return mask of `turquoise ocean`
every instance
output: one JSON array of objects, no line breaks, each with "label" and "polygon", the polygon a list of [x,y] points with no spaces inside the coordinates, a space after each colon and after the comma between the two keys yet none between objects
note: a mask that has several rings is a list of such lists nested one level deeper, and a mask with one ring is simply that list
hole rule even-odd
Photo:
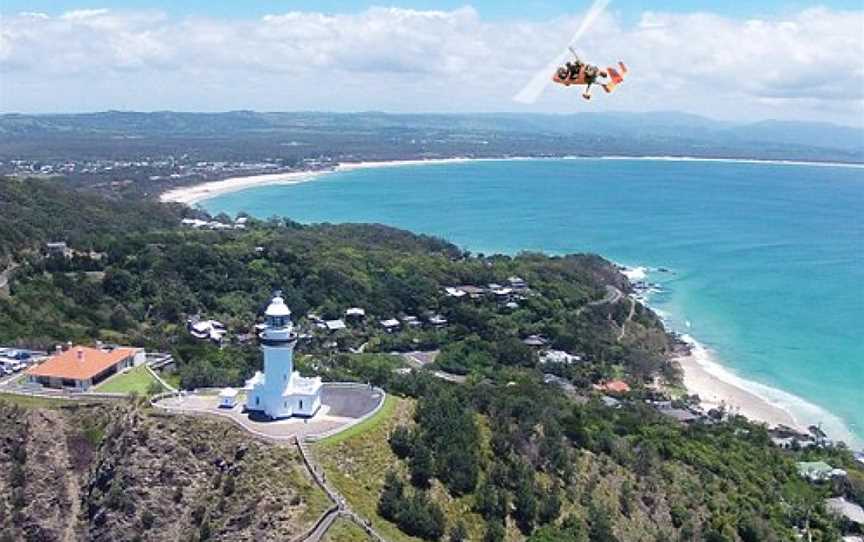
[{"label": "turquoise ocean", "polygon": [[721,161],[626,159],[557,159],[468,162],[360,169],[329,174],[301,184],[263,186],[214,197],[200,204],[210,212],[246,212],[261,218],[280,215],[302,222],[376,222],[443,237],[476,253],[541,251],[552,254],[595,252],[623,265],[645,267],[648,280],[661,286],[648,300],[674,330],[686,333],[708,348],[722,376],[786,408],[800,421],[821,422],[830,435],[861,447],[864,435],[864,169],[858,167]]}]

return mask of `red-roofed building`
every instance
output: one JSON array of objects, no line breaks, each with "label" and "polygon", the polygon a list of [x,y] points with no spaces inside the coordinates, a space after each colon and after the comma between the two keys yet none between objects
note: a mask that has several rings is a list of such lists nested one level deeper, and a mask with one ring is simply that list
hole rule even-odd
[{"label": "red-roofed building", "polygon": [[613,380],[594,385],[594,389],[601,391],[609,392],[614,393],[625,393],[629,392],[631,388],[627,383],[622,380]]},{"label": "red-roofed building", "polygon": [[53,388],[67,388],[84,391],[122,370],[144,361],[145,355],[143,349],[129,348],[115,348],[111,350],[103,350],[89,347],[75,346],[57,354],[39,365],[29,368],[26,373],[30,382]]}]

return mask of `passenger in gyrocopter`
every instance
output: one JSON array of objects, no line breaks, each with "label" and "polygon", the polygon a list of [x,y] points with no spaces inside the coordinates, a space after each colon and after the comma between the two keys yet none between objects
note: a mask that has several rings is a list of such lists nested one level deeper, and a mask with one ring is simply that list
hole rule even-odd
[{"label": "passenger in gyrocopter", "polygon": [[586,89],[582,96],[586,101],[591,99],[590,89],[595,82],[599,82],[606,92],[610,93],[624,80],[624,76],[628,70],[622,61],[618,63],[618,69],[609,67],[605,70],[583,62],[572,48],[569,49],[574,56],[574,60],[566,62],[564,66],[558,68],[552,78],[554,82],[565,86],[578,85],[585,85]]}]

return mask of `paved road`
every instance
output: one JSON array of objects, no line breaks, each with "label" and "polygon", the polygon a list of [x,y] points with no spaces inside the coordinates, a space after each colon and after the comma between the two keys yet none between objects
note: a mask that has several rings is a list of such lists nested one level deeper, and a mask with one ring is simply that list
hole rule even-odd
[{"label": "paved road", "polygon": [[624,296],[623,292],[616,287],[607,284],[606,289],[606,295],[602,299],[586,303],[585,305],[577,310],[577,315],[581,314],[586,309],[590,307],[606,304],[614,304],[620,301]]}]

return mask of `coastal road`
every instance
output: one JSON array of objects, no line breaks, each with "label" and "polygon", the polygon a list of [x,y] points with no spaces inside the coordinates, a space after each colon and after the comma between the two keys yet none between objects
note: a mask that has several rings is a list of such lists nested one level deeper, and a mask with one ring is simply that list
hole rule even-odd
[{"label": "coastal road", "polygon": [[577,315],[581,314],[586,308],[607,304],[614,304],[620,301],[624,296],[623,292],[615,286],[607,285],[606,288],[606,295],[602,299],[586,303],[585,305],[577,310]]}]

